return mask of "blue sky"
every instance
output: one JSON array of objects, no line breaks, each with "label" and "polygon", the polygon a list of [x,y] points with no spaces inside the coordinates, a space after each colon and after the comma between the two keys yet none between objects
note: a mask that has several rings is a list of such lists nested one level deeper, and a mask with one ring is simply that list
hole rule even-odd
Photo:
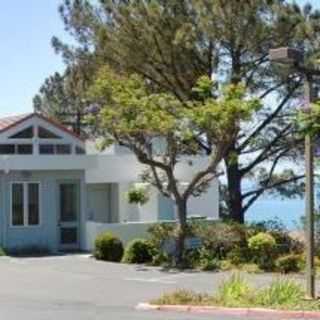
[{"label": "blue sky", "polygon": [[[56,71],[61,71],[64,67],[60,57],[54,53],[50,43],[53,35],[63,38],[66,37],[61,20],[57,11],[57,7],[61,2],[61,0],[12,0],[8,1],[2,1],[0,12],[0,69],[1,73],[0,80],[0,116],[11,114],[30,112],[32,111],[32,98],[37,92],[40,86],[46,77]],[[316,7],[320,0],[309,1]],[[308,1],[300,0],[299,3],[304,3]]]}]

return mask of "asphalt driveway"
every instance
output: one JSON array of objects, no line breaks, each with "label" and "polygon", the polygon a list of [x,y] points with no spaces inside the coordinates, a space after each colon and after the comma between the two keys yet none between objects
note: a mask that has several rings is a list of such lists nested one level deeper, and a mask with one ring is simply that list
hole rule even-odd
[{"label": "asphalt driveway", "polygon": [[[216,274],[193,272],[166,272],[156,268],[148,268],[128,265],[99,262],[85,255],[72,255],[70,256],[31,258],[9,258],[5,257],[0,259],[0,319],[13,320],[21,319],[28,320],[45,320],[49,319],[68,320],[73,319],[80,320],[111,319],[119,320],[126,319],[135,320],[182,319],[186,320],[201,319],[214,319],[212,316],[155,312],[137,311],[133,308],[140,302],[144,302],[159,296],[161,293],[179,288],[188,288],[200,291],[212,292],[227,275],[220,273]],[[271,280],[271,276],[261,276],[253,278],[260,286]]]}]

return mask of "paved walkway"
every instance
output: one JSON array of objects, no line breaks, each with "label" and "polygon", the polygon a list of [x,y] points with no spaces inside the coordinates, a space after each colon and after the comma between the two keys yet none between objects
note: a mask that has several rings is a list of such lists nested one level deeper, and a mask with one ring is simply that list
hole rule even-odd
[{"label": "paved walkway", "polygon": [[[0,259],[0,319],[11,320],[21,319],[28,320],[46,320],[50,319],[67,320],[73,319],[82,320],[110,319],[151,320],[179,319],[183,320],[204,319],[214,320],[212,316],[138,311],[134,309],[137,303],[149,300],[158,297],[161,293],[180,288],[195,289],[193,290],[212,292],[227,275],[223,273],[173,272],[162,271],[158,268],[147,268],[128,265],[99,262],[84,255],[36,258],[9,258],[5,257]],[[268,283],[273,277],[269,275],[261,275],[257,276],[249,276],[249,280],[256,282],[259,286]],[[238,318],[225,318],[220,320],[229,320]]]}]

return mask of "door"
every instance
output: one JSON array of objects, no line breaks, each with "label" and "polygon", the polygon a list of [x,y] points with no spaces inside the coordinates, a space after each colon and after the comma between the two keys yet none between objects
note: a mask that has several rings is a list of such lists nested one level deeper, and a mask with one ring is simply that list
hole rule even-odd
[{"label": "door", "polygon": [[75,250],[79,249],[79,220],[80,214],[79,187],[79,183],[75,182],[62,182],[58,184],[59,202],[58,229],[59,244],[60,250],[64,251],[69,250]]}]

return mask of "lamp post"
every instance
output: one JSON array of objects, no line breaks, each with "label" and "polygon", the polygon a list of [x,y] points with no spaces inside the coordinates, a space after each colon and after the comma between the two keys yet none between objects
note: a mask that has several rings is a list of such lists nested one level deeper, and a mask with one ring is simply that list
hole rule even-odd
[{"label": "lamp post", "polygon": [[[306,174],[305,182],[306,183],[305,190],[305,198],[306,234],[306,284],[307,298],[314,299],[315,297],[315,279],[314,256],[314,185],[313,148],[313,144],[311,135],[307,133],[305,137],[305,176]],[[292,65],[296,70],[304,76],[304,90],[305,110],[306,112],[310,111],[311,106],[310,105],[314,98],[312,87],[313,75],[320,75],[320,72],[316,70],[312,70],[308,69],[303,66],[304,56],[302,52],[296,49],[284,47],[284,48],[271,49],[269,53],[270,61],[273,62]]]}]

